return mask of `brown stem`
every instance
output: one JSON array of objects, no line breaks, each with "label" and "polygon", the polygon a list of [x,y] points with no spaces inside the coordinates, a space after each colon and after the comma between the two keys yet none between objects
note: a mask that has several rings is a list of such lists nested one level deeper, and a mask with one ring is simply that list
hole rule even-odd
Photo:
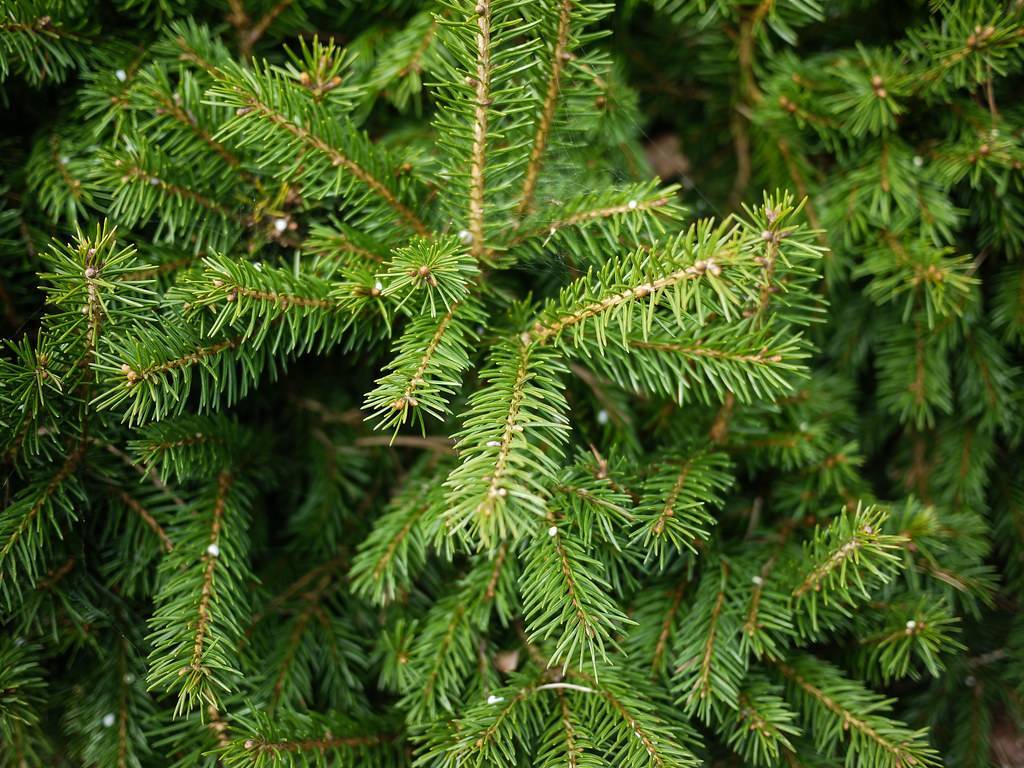
[{"label": "brown stem", "polygon": [[451,439],[446,437],[406,435],[397,435],[393,437],[383,436],[366,436],[357,438],[353,441],[354,445],[363,447],[392,446],[409,447],[433,451],[444,454],[454,454],[455,450]]},{"label": "brown stem", "polygon": [[563,0],[560,10],[557,34],[552,56],[551,69],[543,102],[526,171],[520,202],[517,209],[517,216],[521,217],[530,209],[538,180],[542,157],[546,149],[553,120],[556,111],[561,77],[564,64],[571,56],[567,50],[572,0]]},{"label": "brown stem", "polygon": [[[649,283],[626,289],[599,301],[592,303],[573,313],[564,316],[546,326],[539,323],[527,334],[531,340],[542,344],[557,336],[565,329],[610,310],[629,301],[644,299],[664,289],[685,281],[698,278],[706,272],[695,264],[655,280]],[[724,255],[719,252],[716,256]],[[721,271],[717,263],[715,266]],[[714,261],[708,258],[708,262]]]},{"label": "brown stem", "polygon": [[[205,564],[199,603],[197,610],[197,619],[190,667],[194,672],[202,669],[205,638],[211,618],[210,613],[210,606],[214,593],[214,573],[218,560],[217,556],[208,551],[202,555]],[[217,492],[212,513],[212,521],[209,542],[210,546],[216,546],[220,536],[227,494],[233,481],[232,475],[225,471],[219,474]]]},{"label": "brown stem", "polygon": [[563,228],[577,225],[594,220],[608,218],[619,215],[660,208],[672,202],[671,196],[648,201],[635,201],[635,205],[625,204],[584,211],[571,215],[563,219],[554,221],[542,228],[524,232],[513,239],[511,244],[515,245],[533,237],[548,236]]},{"label": "brown stem", "polygon": [[6,559],[15,545],[60,486],[75,470],[85,454],[85,442],[83,441],[67,458],[47,484],[39,496],[23,517],[19,525],[11,534],[0,551],[0,562]]},{"label": "brown stem", "polygon": [[327,736],[317,739],[292,740],[276,742],[268,742],[251,739],[246,740],[244,745],[247,750],[258,753],[267,753],[324,752],[341,747],[347,747],[374,746],[393,741],[400,737],[396,734],[376,734],[364,736],[342,737]]},{"label": "brown stem", "polygon": [[657,673],[659,666],[667,648],[672,626],[677,615],[685,589],[689,582],[684,578],[673,591],[670,606],[663,620],[662,625],[654,651],[652,662],[652,672]]},{"label": "brown stem", "polygon": [[520,353],[520,358],[502,434],[495,460],[487,495],[478,507],[477,512],[487,516],[493,512],[497,498],[501,498],[502,492],[508,492],[501,485],[510,455],[512,438],[515,433],[522,430],[522,425],[518,424],[520,409],[529,372],[529,362],[531,351],[531,345],[523,344]]},{"label": "brown stem", "polygon": [[480,0],[477,11],[477,66],[475,82],[475,92],[476,102],[472,132],[473,136],[470,164],[470,189],[468,230],[472,239],[471,254],[480,260],[486,253],[484,236],[485,200],[485,167],[490,99],[490,80],[491,72],[490,49],[490,29],[491,17],[490,0]]},{"label": "brown stem", "polygon": [[367,186],[401,217],[416,233],[422,236],[428,235],[428,230],[425,224],[407,207],[378,179],[356,162],[311,132],[280,114],[251,96],[247,101],[249,108],[258,112],[275,124],[290,133],[305,145],[327,156],[334,166],[342,167]]},{"label": "brown stem", "polygon": [[151,514],[135,499],[122,489],[115,489],[123,503],[139,516],[143,521],[157,536],[160,540],[165,551],[170,552],[173,548],[173,543],[164,530]]},{"label": "brown stem", "polygon": [[859,718],[798,673],[795,669],[784,663],[777,663],[779,670],[795,684],[829,711],[841,719],[843,731],[856,731],[875,743],[883,750],[894,757],[896,766],[914,766],[919,762],[903,745],[893,743],[881,735],[864,720]]},{"label": "brown stem", "polygon": [[721,565],[722,579],[718,594],[710,616],[708,635],[706,639],[698,679],[698,685],[690,695],[691,698],[698,693],[701,699],[710,694],[711,684],[711,666],[715,642],[718,630],[718,621],[724,604],[725,592],[725,586],[729,573],[728,565],[723,561]]}]

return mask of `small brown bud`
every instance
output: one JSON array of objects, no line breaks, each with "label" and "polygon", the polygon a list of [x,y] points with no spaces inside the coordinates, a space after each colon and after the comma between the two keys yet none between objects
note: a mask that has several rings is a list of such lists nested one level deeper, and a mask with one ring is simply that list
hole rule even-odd
[{"label": "small brown bud", "polygon": [[879,88],[875,90],[876,97],[883,99],[887,98],[887,92],[885,88]]},{"label": "small brown bud", "polygon": [[303,72],[299,74],[299,79],[302,85],[308,87],[311,82],[310,74]]},{"label": "small brown bud", "polygon": [[256,745],[255,740],[249,739],[244,742],[244,748],[249,750],[253,749]]},{"label": "small brown bud", "polygon": [[978,151],[981,156],[987,156],[992,152],[990,147],[987,143],[980,146]]},{"label": "small brown bud", "polygon": [[607,100],[604,95],[600,95],[595,98],[595,106],[600,109],[602,109],[607,105]]},{"label": "small brown bud", "polygon": [[85,270],[84,274],[87,279],[91,279],[95,278],[98,274],[97,268],[93,266],[88,266]]},{"label": "small brown bud", "polygon": [[418,272],[419,277],[425,277],[430,274],[430,267],[424,264],[419,267]]},{"label": "small brown bud", "polygon": [[495,654],[494,663],[499,672],[506,674],[516,671],[519,664],[519,649],[513,649],[506,651],[502,651]]},{"label": "small brown bud", "polygon": [[237,292],[233,290],[228,292],[226,299],[229,302],[234,302],[237,298]]}]

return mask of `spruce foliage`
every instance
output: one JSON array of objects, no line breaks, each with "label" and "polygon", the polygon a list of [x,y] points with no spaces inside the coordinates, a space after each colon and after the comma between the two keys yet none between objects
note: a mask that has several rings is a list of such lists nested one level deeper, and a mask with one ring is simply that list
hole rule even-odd
[{"label": "spruce foliage", "polygon": [[0,93],[7,116],[0,214],[0,300],[6,341],[0,361],[0,441],[5,473],[0,520],[0,766],[416,767],[834,765],[906,768],[1010,764],[1024,686],[1022,345],[1024,341],[1023,6],[999,1],[638,0],[617,5],[576,0],[228,0],[224,4],[179,0],[6,0],[0,9]]}]

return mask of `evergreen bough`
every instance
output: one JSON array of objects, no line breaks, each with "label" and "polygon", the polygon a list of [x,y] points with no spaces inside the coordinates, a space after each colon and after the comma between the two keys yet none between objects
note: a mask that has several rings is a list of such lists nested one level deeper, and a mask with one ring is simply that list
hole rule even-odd
[{"label": "evergreen bough", "polygon": [[[1021,3],[972,0],[901,4],[804,0],[652,0],[623,7],[573,0],[322,3],[314,0],[5,1],[0,18],[0,74],[7,117],[26,119],[5,129],[0,295],[8,339],[0,365],[0,426],[5,474],[0,545],[0,766],[598,766],[785,765],[910,766],[1011,764],[1024,664],[1019,598],[1024,554],[1024,452],[1020,365],[1024,340],[1024,114],[1020,107],[1024,14]],[[640,102],[663,135],[681,138],[683,154],[640,131]],[[675,181],[652,179],[642,150]]]}]

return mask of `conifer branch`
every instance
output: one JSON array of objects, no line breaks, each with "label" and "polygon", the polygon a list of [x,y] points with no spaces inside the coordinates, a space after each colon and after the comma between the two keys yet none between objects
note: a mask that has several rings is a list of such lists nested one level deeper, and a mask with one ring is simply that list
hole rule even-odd
[{"label": "conifer branch", "polygon": [[218,202],[191,189],[166,180],[137,164],[115,160],[114,165],[121,174],[124,183],[140,182],[166,193],[176,198],[191,202],[226,219],[233,219],[244,225],[249,224],[249,219],[236,211],[227,208]]},{"label": "conifer branch", "polygon": [[330,146],[327,142],[311,133],[304,127],[296,124],[255,99],[250,99],[246,105],[292,135],[307,147],[325,155],[334,166],[344,168],[356,178],[365,184],[390,207],[418,234],[426,236],[428,232],[426,225],[385,186],[382,182],[340,151]]},{"label": "conifer branch", "polygon": [[456,447],[463,460],[445,482],[449,489],[447,523],[450,533],[469,527],[485,546],[534,528],[530,516],[544,518],[542,495],[547,493],[540,481],[545,476],[553,480],[557,469],[555,461],[545,448],[558,452],[566,437],[565,401],[556,375],[563,370],[556,356],[536,345],[517,340],[497,347],[492,355],[492,366],[484,373],[490,384],[471,399],[470,412]]},{"label": "conifer branch", "polygon": [[23,592],[23,582],[37,583],[42,567],[42,560],[50,548],[35,542],[49,526],[62,526],[63,522],[56,515],[76,519],[74,497],[80,492],[70,483],[86,454],[87,443],[80,441],[45,480],[27,488],[13,500],[0,515],[0,576],[0,593],[8,608],[20,600]]},{"label": "conifer branch", "polygon": [[777,662],[776,666],[784,678],[799,692],[805,717],[819,719],[815,711],[818,707],[835,720],[835,725],[828,730],[814,729],[819,746],[832,748],[842,739],[849,738],[852,754],[894,768],[907,768],[914,766],[937,765],[932,752],[923,741],[921,732],[911,731],[897,721],[890,720],[878,711],[885,711],[888,702],[857,684],[844,679],[834,667],[809,656],[802,656],[795,659]]},{"label": "conifer branch", "polygon": [[517,432],[522,432],[524,428],[519,422],[526,381],[529,372],[530,350],[529,345],[522,345],[520,351],[511,388],[508,407],[494,461],[485,498],[475,510],[476,514],[481,514],[487,517],[492,516],[498,498],[508,494],[504,486],[504,476],[508,467],[513,435]]},{"label": "conifer branch", "polygon": [[806,564],[796,572],[801,576],[791,591],[795,606],[800,610],[807,608],[810,615],[812,626],[816,626],[819,594],[826,607],[832,599],[853,604],[855,591],[862,597],[868,596],[868,588],[873,582],[887,582],[898,563],[893,551],[905,541],[904,537],[883,533],[882,529],[888,514],[882,509],[858,507],[855,512],[844,511],[825,531],[817,531],[814,540],[806,545],[803,557]]},{"label": "conifer branch", "polygon": [[663,558],[670,546],[681,552],[685,549],[695,551],[695,542],[709,536],[708,530],[715,522],[707,508],[721,505],[721,494],[732,482],[728,461],[722,453],[698,451],[690,455],[662,457],[654,466],[643,488],[643,493],[635,511],[636,524],[632,541],[641,541],[650,556]]},{"label": "conifer branch", "polygon": [[170,552],[173,548],[173,543],[164,530],[149,511],[144,508],[137,500],[122,489],[116,489],[118,496],[125,505],[139,516],[150,530],[159,538],[165,551]]},{"label": "conifer branch", "polygon": [[189,669],[194,673],[203,669],[204,645],[210,619],[210,605],[213,592],[213,578],[218,559],[220,533],[223,522],[225,498],[233,481],[232,475],[223,471],[217,479],[217,489],[212,512],[209,543],[206,552],[202,557],[204,565],[200,596],[195,625],[194,641]]},{"label": "conifer branch", "polygon": [[664,657],[668,648],[671,632],[680,608],[684,591],[689,584],[689,580],[683,580],[673,589],[668,611],[663,618],[652,658],[651,669],[656,673],[662,669]]},{"label": "conifer branch", "polygon": [[267,742],[254,739],[247,739],[243,746],[249,752],[257,756],[266,755],[277,755],[283,753],[310,752],[327,753],[339,747],[354,747],[373,746],[394,740],[398,737],[394,734],[375,734],[367,736],[337,737],[326,736],[322,738],[316,738],[293,741]]},{"label": "conifer branch", "polygon": [[239,165],[240,161],[237,155],[235,154],[222,143],[218,141],[199,124],[194,115],[190,114],[181,104],[157,88],[152,88],[148,93],[160,106],[164,113],[171,117],[179,124],[184,127],[205,145],[224,160],[229,166],[235,167]]},{"label": "conifer branch", "polygon": [[568,698],[563,692],[559,691],[558,695],[560,711],[560,723],[564,733],[566,762],[567,768],[578,768],[583,751],[578,739],[575,726],[572,721],[572,715]]},{"label": "conifer branch", "polygon": [[[703,264],[699,266],[694,265],[671,272],[648,283],[642,283],[625,289],[618,293],[581,307],[572,313],[561,316],[547,324],[538,323],[529,331],[529,336],[532,341],[543,344],[563,333],[565,330],[607,313],[611,313],[624,304],[643,300],[652,295],[657,296],[660,292],[686,281],[698,279],[708,268]],[[712,261],[711,272],[716,275],[721,274],[721,267]]]},{"label": "conifer branch", "polygon": [[554,515],[550,513],[546,522],[549,526],[539,533],[525,555],[522,590],[525,614],[530,640],[543,639],[557,631],[562,633],[549,659],[550,664],[563,663],[563,674],[571,663],[581,667],[588,659],[596,671],[597,660],[607,660],[606,645],[615,648],[614,633],[630,622],[606,593],[608,585],[601,576],[598,562],[586,554],[579,542],[556,523]]},{"label": "conifer branch", "polygon": [[206,358],[218,356],[224,351],[237,348],[244,341],[245,334],[240,335],[202,347],[197,347],[195,351],[176,358],[159,362],[137,371],[133,369],[126,362],[122,367],[128,385],[133,386],[138,382],[198,363]]},{"label": "conifer branch", "polygon": [[558,104],[561,76],[565,62],[571,55],[567,48],[569,37],[569,29],[572,6],[572,0],[562,0],[559,8],[557,33],[551,55],[550,72],[542,106],[538,117],[517,211],[517,215],[521,217],[529,211],[532,203],[540,171],[542,158],[547,148],[553,120]]},{"label": "conifer branch", "polygon": [[200,498],[201,515],[188,508],[179,511],[173,528],[175,547],[164,556],[160,568],[162,579],[156,597],[157,606],[151,624],[152,630],[148,680],[150,687],[176,694],[175,716],[187,715],[198,706],[219,706],[220,694],[237,673],[237,645],[243,637],[241,621],[245,604],[245,581],[248,577],[246,523],[248,495],[234,468],[221,468]]},{"label": "conifer branch", "polygon": [[490,0],[480,0],[475,8],[477,33],[476,38],[477,57],[474,87],[475,95],[474,123],[472,129],[473,142],[471,151],[470,178],[470,192],[468,218],[468,231],[471,237],[471,252],[479,261],[485,253],[484,225],[485,213],[485,171],[489,112],[491,101],[490,94],[491,62],[491,13]]}]

